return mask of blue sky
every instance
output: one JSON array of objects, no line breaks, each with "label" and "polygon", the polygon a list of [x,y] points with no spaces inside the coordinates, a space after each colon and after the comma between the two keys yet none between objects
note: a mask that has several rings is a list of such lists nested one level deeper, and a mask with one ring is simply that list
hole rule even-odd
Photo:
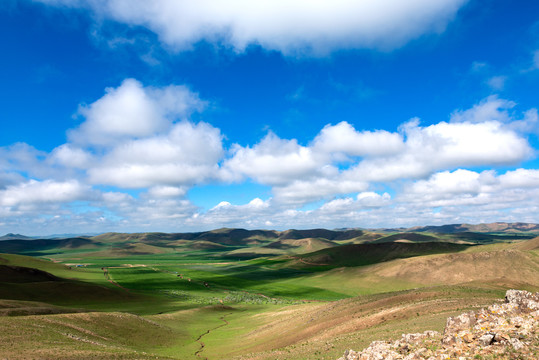
[{"label": "blue sky", "polygon": [[123,0],[10,0],[0,3],[1,55],[0,60],[0,232],[19,232],[30,235],[75,232],[133,231],[193,231],[223,227],[265,228],[358,227],[388,227],[467,222],[518,221],[539,222],[538,102],[539,76],[539,6],[535,1],[464,0],[364,1],[219,1]]}]

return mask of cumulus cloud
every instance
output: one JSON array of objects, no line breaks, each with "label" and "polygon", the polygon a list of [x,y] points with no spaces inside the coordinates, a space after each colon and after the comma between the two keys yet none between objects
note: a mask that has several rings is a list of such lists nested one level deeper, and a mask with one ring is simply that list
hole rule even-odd
[{"label": "cumulus cloud", "polygon": [[[395,130],[357,130],[348,122],[326,125],[311,141],[301,144],[295,139],[284,139],[270,132],[258,142],[248,146],[232,145],[228,150],[223,148],[223,135],[219,129],[207,123],[189,121],[189,114],[203,109],[206,103],[184,86],[146,87],[135,80],[128,79],[79,112],[85,121],[70,134],[70,141],[46,153],[24,143],[0,148],[0,216],[5,227],[11,226],[10,231],[23,222],[37,222],[36,228],[74,226],[126,231],[158,229],[175,231],[180,223],[183,229],[197,230],[226,226],[287,228],[291,227],[382,226],[390,220],[396,226],[463,221],[476,222],[504,214],[503,220],[539,221],[523,210],[533,211],[539,201],[539,170],[521,168],[498,174],[493,170],[476,171],[476,166],[517,165],[534,154],[526,136],[537,128],[537,109],[529,109],[518,118],[515,102],[491,96],[469,109],[455,111],[448,120],[423,127],[415,118]],[[234,198],[220,197],[213,208],[204,211],[188,199],[188,189],[202,183],[242,182],[247,180],[271,186],[272,198],[265,200],[256,198],[245,204],[237,205]],[[140,112],[123,108],[134,101]],[[114,186],[115,191],[100,191],[102,186]],[[141,189],[131,196],[124,189]]]},{"label": "cumulus cloud", "polygon": [[370,186],[367,182],[355,180],[348,180],[344,179],[339,174],[333,178],[318,178],[311,180],[296,180],[284,186],[277,186],[272,189],[275,196],[275,200],[281,203],[302,205],[302,204],[332,197],[337,194],[343,194],[354,193],[365,190]]},{"label": "cumulus cloud", "polygon": [[458,110],[452,113],[451,118],[451,122],[467,122],[476,123],[490,121],[508,122],[510,118],[510,115],[508,111],[516,106],[515,102],[499,98],[498,96],[493,95],[484,99],[478,104],[474,105],[471,109],[463,110]]},{"label": "cumulus cloud", "polygon": [[12,207],[20,205],[47,203],[64,203],[83,199],[89,197],[90,187],[82,184],[75,180],[60,182],[49,180],[42,181],[30,180],[30,181],[14,185],[7,186],[6,190],[0,190],[0,206]]},{"label": "cumulus cloud", "polygon": [[344,48],[380,48],[385,49],[397,47],[425,33],[441,32],[467,0],[441,0],[437,1],[421,0],[404,1],[392,0],[367,1],[339,0],[329,2],[321,0],[314,1],[300,0],[285,1],[259,0],[255,2],[247,0],[230,0],[225,2],[217,0],[180,1],[174,0],[36,0],[45,4],[89,9],[99,17],[111,19],[128,25],[143,26],[156,33],[162,42],[173,48],[182,50],[191,48],[193,44],[203,40],[231,47],[242,52],[249,44],[258,44],[267,49],[277,50],[287,54],[307,53],[316,54],[325,54],[331,51]]},{"label": "cumulus cloud", "polygon": [[236,205],[226,201],[222,201],[205,213],[196,212],[188,221],[189,224],[212,228],[219,227],[234,226],[239,223],[243,224],[243,227],[262,228],[267,227],[266,223],[269,218],[273,218],[276,212],[281,211],[272,201],[272,199],[264,200],[259,198],[255,198],[246,204]]},{"label": "cumulus cloud", "polygon": [[452,172],[445,171],[434,174],[428,179],[418,181],[407,185],[397,200],[411,209],[420,207],[426,209],[437,207],[442,207],[450,212],[459,209],[472,212],[470,208],[476,208],[478,212],[487,212],[496,209],[507,209],[514,208],[516,202],[520,205],[533,204],[539,199],[539,170],[520,169],[512,170],[500,175],[491,170],[477,172],[463,169],[459,169]]},{"label": "cumulus cloud", "polygon": [[403,150],[404,146],[403,139],[401,134],[388,132],[384,130],[370,131],[364,131],[360,132],[355,130],[352,125],[346,122],[341,122],[336,125],[326,125],[314,140],[313,147],[317,151],[341,154],[352,156],[362,156],[369,155],[374,156],[395,154]]},{"label": "cumulus cloud", "polygon": [[405,137],[405,150],[395,156],[391,156],[380,159],[367,159],[361,162],[347,172],[346,176],[367,181],[391,181],[404,178],[419,178],[427,176],[433,172],[443,169],[465,166],[500,165],[514,164],[524,160],[532,154],[532,150],[527,140],[497,121],[488,121],[476,123],[468,122],[450,123],[442,122],[426,127],[420,127],[418,121],[411,121],[402,127]]},{"label": "cumulus cloud", "polygon": [[251,147],[244,147],[237,145],[233,147],[232,152],[233,156],[224,163],[223,170],[223,177],[227,179],[241,179],[244,175],[262,183],[275,185],[287,183],[295,179],[312,176],[319,171],[324,171],[321,168],[322,159],[317,159],[317,155],[308,147],[299,145],[295,139],[290,140],[282,139],[270,132],[267,136],[262,139],[259,143]]},{"label": "cumulus cloud", "polygon": [[80,107],[79,114],[84,120],[79,127],[68,132],[70,143],[59,146],[48,155],[48,164],[61,166],[65,168],[84,169],[91,183],[117,186],[121,188],[136,188],[157,187],[150,191],[163,193],[164,189],[157,186],[186,186],[203,182],[207,179],[214,177],[218,169],[218,164],[224,153],[222,146],[222,137],[219,130],[204,122],[196,124],[189,121],[189,116],[196,111],[202,111],[207,104],[186,87],[181,85],[171,85],[163,87],[146,87],[134,79],[126,79],[118,88],[107,88],[105,95],[93,103]]},{"label": "cumulus cloud", "polygon": [[99,184],[107,184],[125,188],[140,188],[161,185],[192,185],[217,176],[218,168],[217,163],[223,155],[222,142],[222,137],[219,130],[206,123],[195,124],[185,121],[174,125],[169,134],[134,140],[120,144],[104,156],[99,164],[88,170],[90,181]]},{"label": "cumulus cloud", "polygon": [[36,175],[42,175],[48,170],[43,166],[42,162],[47,156],[47,152],[40,151],[32,146],[25,143],[16,143],[12,145],[4,147],[0,147],[0,170],[3,170],[7,172],[22,172],[30,174],[31,176]]},{"label": "cumulus cloud", "polygon": [[184,196],[187,192],[185,188],[181,187],[167,186],[153,186],[155,187],[151,187],[148,191],[149,196],[155,198],[169,198],[180,197]]},{"label": "cumulus cloud", "polygon": [[517,106],[514,102],[491,96],[469,109],[456,111],[451,116],[451,122],[441,122],[425,127],[420,126],[419,119],[413,119],[400,127],[398,133],[383,130],[371,131],[359,131],[346,122],[325,126],[309,144],[301,145],[294,139],[283,139],[272,133],[253,146],[234,145],[231,156],[224,163],[221,169],[221,178],[234,181],[250,178],[260,183],[272,186],[275,203],[299,205],[324,199],[330,199],[335,196],[366,191],[373,184],[381,182],[386,183],[400,180],[425,178],[440,170],[464,167],[512,165],[527,159],[534,153],[523,133],[537,123],[537,110],[529,109],[519,121],[510,110]]},{"label": "cumulus cloud", "polygon": [[532,133],[539,134],[539,117],[537,109],[533,108],[528,110],[524,113],[524,117],[520,120],[516,120],[511,122],[508,127],[522,133]]},{"label": "cumulus cloud", "polygon": [[102,98],[87,106],[81,105],[78,113],[86,119],[78,128],[69,132],[69,139],[75,143],[99,145],[113,145],[117,142],[127,139],[147,137],[168,130],[174,121],[185,119],[193,112],[202,110],[206,103],[184,86],[172,85],[161,88],[145,87],[138,81],[134,79],[125,79],[118,88],[106,88],[106,93]]},{"label": "cumulus cloud", "polygon": [[501,185],[505,188],[518,188],[522,189],[531,188],[539,188],[539,170],[535,169],[526,169],[520,168],[515,170],[507,172],[499,177]]},{"label": "cumulus cloud", "polygon": [[70,144],[63,144],[52,151],[48,158],[49,162],[54,164],[58,164],[66,167],[73,168],[83,169],[88,168],[93,160],[94,160],[92,154],[85,150],[74,146]]},{"label": "cumulus cloud", "polygon": [[356,197],[356,199],[351,198],[351,197],[334,199],[322,205],[318,211],[326,215],[346,212],[349,213],[363,209],[378,208],[389,204],[391,200],[391,196],[387,193],[379,194],[375,192],[368,191],[359,193]]}]

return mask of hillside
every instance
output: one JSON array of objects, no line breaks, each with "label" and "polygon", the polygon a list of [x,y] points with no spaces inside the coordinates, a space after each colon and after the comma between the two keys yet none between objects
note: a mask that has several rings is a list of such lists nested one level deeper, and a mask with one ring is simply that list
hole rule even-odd
[{"label": "hillside", "polygon": [[406,231],[419,232],[450,233],[465,232],[490,233],[539,233],[539,224],[521,223],[511,223],[495,222],[497,223],[475,224],[455,224],[436,226],[422,226],[406,229]]},{"label": "hillside", "polygon": [[505,294],[505,304],[495,304],[477,311],[471,311],[455,317],[448,317],[443,335],[436,331],[424,331],[423,333],[403,334],[399,340],[393,341],[376,341],[371,343],[369,347],[360,352],[346,350],[343,357],[338,360],[403,359],[429,359],[433,360],[457,358],[461,359],[529,359],[536,358],[539,353],[539,313],[535,310],[539,309],[539,293],[534,294],[526,291],[510,290]]},{"label": "hillside", "polygon": [[[254,231],[242,229],[218,229],[210,232],[176,233],[103,234],[95,237],[47,240],[5,240],[5,249],[22,254],[0,254],[0,330],[3,334],[0,355],[10,358],[49,357],[53,354],[58,358],[113,358],[237,359],[304,359],[306,353],[320,359],[336,359],[347,348],[363,348],[373,341],[427,328],[442,331],[447,316],[488,304],[511,288],[539,291],[539,237],[524,241],[527,236],[462,232],[447,234],[427,232],[400,232],[385,234],[361,230],[324,230]],[[132,332],[145,333],[147,327],[154,338],[128,338]],[[38,353],[34,353],[36,344],[41,344]]]},{"label": "hillside", "polygon": [[91,247],[96,248],[102,245],[87,238],[69,238],[67,239],[44,239],[22,240],[5,240],[0,242],[0,253],[30,253],[44,251],[54,249],[79,249]]},{"label": "hillside", "polygon": [[[358,229],[330,230],[326,229],[288,230],[283,231],[265,230],[254,230],[223,228],[210,231],[187,233],[165,233],[159,232],[137,233],[106,233],[96,236],[59,239],[14,239],[0,241],[0,252],[43,256],[54,253],[62,253],[68,250],[74,253],[79,252],[81,256],[118,257],[133,255],[144,255],[213,250],[212,258],[220,253],[224,256],[251,258],[263,256],[293,255],[306,253],[345,244],[409,242],[413,243],[428,242],[446,242],[462,244],[486,244],[526,240],[535,237],[533,229],[539,229],[539,225],[518,223],[512,224],[496,223],[492,224],[469,225],[465,224],[419,227],[382,232]],[[18,235],[7,234],[12,238]]]},{"label": "hillside", "polygon": [[520,283],[526,283],[539,287],[539,259],[535,256],[526,252],[512,249],[504,249],[506,250],[490,251],[464,252],[440,255],[435,255],[411,259],[399,259],[387,264],[379,264],[370,269],[371,273],[383,278],[392,278],[432,285],[439,284],[457,284],[475,281],[476,282],[501,281],[505,280]]},{"label": "hillside", "polygon": [[307,266],[312,266],[345,267],[361,266],[368,265],[400,258],[414,257],[432,254],[456,252],[468,249],[468,245],[457,244],[438,242],[412,243],[391,242],[383,242],[379,243],[351,244],[321,250],[299,256],[298,261]]}]

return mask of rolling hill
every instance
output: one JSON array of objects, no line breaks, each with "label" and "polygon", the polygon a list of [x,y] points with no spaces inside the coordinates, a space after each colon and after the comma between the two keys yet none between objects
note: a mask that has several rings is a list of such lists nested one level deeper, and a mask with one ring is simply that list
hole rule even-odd
[{"label": "rolling hill", "polygon": [[539,233],[539,224],[521,223],[519,222],[513,223],[495,222],[497,223],[477,224],[455,224],[436,226],[423,226],[406,229],[406,231],[419,232],[451,233],[464,232],[489,233]]},{"label": "rolling hill", "polygon": [[[32,357],[81,358],[246,359],[303,359],[307,353],[321,359],[335,359],[343,353],[343,346],[360,348],[373,340],[427,328],[441,329],[448,315],[489,303],[510,288],[539,290],[539,237],[532,238],[532,226],[492,226],[498,232],[474,232],[465,227],[450,226],[454,232],[412,231],[377,232],[355,229],[333,230],[320,229],[283,231],[224,229],[193,233],[109,233],[91,237],[45,240],[6,240],[0,242],[0,251],[31,255],[0,254],[0,329],[2,336],[0,355],[15,359]],[[515,232],[516,227],[527,231]]]},{"label": "rolling hill", "polygon": [[411,243],[395,242],[383,242],[381,243],[352,244],[329,248],[298,256],[296,261],[304,266],[347,267],[361,266],[368,265],[400,258],[414,257],[442,253],[447,253],[463,251],[469,247],[468,245],[439,242]]}]

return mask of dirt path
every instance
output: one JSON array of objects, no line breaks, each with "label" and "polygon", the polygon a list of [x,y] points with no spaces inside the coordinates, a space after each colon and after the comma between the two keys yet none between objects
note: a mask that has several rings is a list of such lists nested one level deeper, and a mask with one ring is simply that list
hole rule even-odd
[{"label": "dirt path", "polygon": [[111,278],[107,267],[103,267],[102,270],[103,270],[105,279],[111,283],[112,284],[126,291],[128,291],[130,290],[122,286],[116,282]]},{"label": "dirt path", "polygon": [[309,262],[299,257],[293,256],[288,255],[287,257],[291,259],[295,260],[307,265],[316,266],[327,266],[331,264],[320,263],[317,263]]},{"label": "dirt path", "polygon": [[201,358],[205,360],[208,360],[208,358],[202,356],[201,354],[204,350],[206,344],[200,340],[205,336],[209,334],[213,331],[225,326],[229,325],[229,322],[224,318],[227,316],[233,313],[228,313],[228,314],[221,316],[219,319],[223,321],[225,323],[213,328],[208,330],[204,333],[198,336],[199,337],[195,340],[200,344],[200,348],[193,354],[196,356]]}]

